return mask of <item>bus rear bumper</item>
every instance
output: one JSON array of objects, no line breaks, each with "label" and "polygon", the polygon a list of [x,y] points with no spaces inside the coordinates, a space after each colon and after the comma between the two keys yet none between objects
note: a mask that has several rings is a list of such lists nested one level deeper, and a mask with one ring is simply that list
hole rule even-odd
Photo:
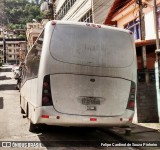
[{"label": "bus rear bumper", "polygon": [[106,116],[84,116],[76,115],[57,113],[59,112],[54,111],[53,107],[47,106],[45,107],[41,107],[35,108],[35,116],[31,118],[31,122],[34,124],[45,124],[49,125],[68,126],[81,126],[88,127],[86,126],[94,127],[98,127],[109,126],[107,127],[114,126],[123,126],[130,125],[132,122],[133,115],[133,111],[129,110],[126,110],[125,114],[118,116]]}]

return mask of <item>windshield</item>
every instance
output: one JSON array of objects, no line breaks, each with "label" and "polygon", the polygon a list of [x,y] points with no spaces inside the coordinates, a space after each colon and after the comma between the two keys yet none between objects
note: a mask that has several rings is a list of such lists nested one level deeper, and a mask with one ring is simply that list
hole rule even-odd
[{"label": "windshield", "polygon": [[50,49],[52,57],[57,60],[62,62],[75,64],[92,66],[109,67],[126,67],[131,65],[133,61],[133,44],[130,37],[130,34],[121,31],[113,30],[105,28],[100,28],[89,27],[78,25],[61,25],[61,24],[56,26],[53,32],[50,45]]}]

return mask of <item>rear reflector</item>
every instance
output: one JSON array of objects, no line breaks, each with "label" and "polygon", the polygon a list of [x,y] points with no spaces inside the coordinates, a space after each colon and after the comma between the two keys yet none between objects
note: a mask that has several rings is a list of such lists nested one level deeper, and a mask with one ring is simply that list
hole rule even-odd
[{"label": "rear reflector", "polygon": [[45,118],[49,118],[49,116],[47,115],[43,115],[40,117]]},{"label": "rear reflector", "polygon": [[97,118],[90,118],[90,121],[97,121]]}]

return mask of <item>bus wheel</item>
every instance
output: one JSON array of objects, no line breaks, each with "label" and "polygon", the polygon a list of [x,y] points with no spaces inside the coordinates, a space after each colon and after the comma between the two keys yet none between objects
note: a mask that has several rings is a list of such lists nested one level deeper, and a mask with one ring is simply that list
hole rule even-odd
[{"label": "bus wheel", "polygon": [[34,132],[38,131],[38,125],[36,124],[34,124],[30,122],[29,125],[29,130],[30,132]]}]

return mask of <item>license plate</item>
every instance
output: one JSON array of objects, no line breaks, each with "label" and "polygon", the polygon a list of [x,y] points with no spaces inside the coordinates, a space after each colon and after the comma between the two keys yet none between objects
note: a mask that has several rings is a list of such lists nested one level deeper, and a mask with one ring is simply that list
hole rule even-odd
[{"label": "license plate", "polygon": [[83,97],[81,100],[83,105],[100,105],[100,99],[95,97]]}]

